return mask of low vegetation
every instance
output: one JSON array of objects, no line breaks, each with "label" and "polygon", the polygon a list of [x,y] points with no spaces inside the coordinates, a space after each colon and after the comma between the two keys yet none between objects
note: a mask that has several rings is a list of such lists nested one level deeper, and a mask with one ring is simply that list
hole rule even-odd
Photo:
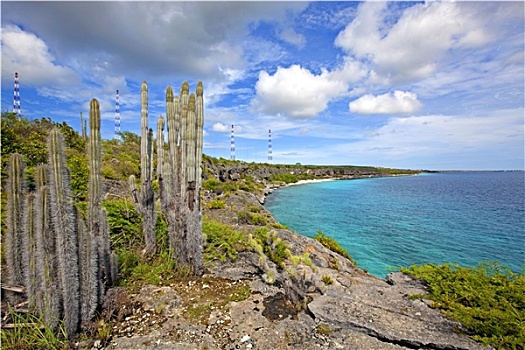
[{"label": "low vegetation", "polygon": [[289,246],[276,235],[275,231],[270,231],[266,226],[261,228],[256,228],[254,236],[255,240],[263,247],[263,251],[266,256],[279,267],[284,268],[284,260],[291,257],[290,249]]},{"label": "low vegetation", "polygon": [[434,265],[430,264],[401,269],[402,272],[412,275],[425,281],[428,287],[429,295],[415,295],[414,298],[422,297],[432,300],[434,307],[440,309],[447,316],[458,321],[474,333],[474,338],[486,344],[490,344],[499,349],[524,349],[525,339],[525,273],[517,274],[497,263],[483,263],[473,268],[460,266],[453,264]]},{"label": "low vegetation", "polygon": [[329,276],[328,275],[324,275],[322,276],[322,280],[326,285],[330,285],[334,283],[333,279]]},{"label": "low vegetation", "polygon": [[351,261],[357,266],[357,262],[353,260],[349,254],[336,240],[325,235],[323,231],[320,230],[319,229],[313,239],[319,242],[324,246],[334,252],[337,253],[342,256],[345,257]]},{"label": "low vegetation", "polygon": [[19,314],[9,309],[9,313],[12,317],[12,323],[15,328],[7,330],[2,329],[1,336],[1,348],[4,350],[19,350],[42,349],[69,349],[65,331],[62,323],[56,332],[46,326],[40,317],[30,314]]},{"label": "low vegetation", "polygon": [[206,245],[203,252],[205,261],[209,264],[213,262],[213,260],[217,259],[223,262],[228,258],[234,260],[236,260],[238,252],[249,250],[249,243],[247,234],[230,226],[210,219],[205,216],[204,215],[202,223],[203,234],[206,236]]}]

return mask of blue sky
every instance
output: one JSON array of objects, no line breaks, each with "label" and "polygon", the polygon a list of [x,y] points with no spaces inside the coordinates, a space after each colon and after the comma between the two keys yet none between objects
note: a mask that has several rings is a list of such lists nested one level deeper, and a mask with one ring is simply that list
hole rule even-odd
[{"label": "blue sky", "polygon": [[192,92],[200,79],[204,85],[205,113],[204,152],[215,157],[230,158],[230,127],[235,124],[236,158],[247,161],[267,162],[268,130],[272,130],[273,163],[344,164],[439,170],[524,169],[524,2],[132,2],[49,2],[1,1],[2,86],[2,111],[12,110],[14,71],[19,73],[22,114],[29,118],[51,117],[54,121],[63,121],[80,130],[80,112],[87,117],[89,102],[94,97],[101,103],[103,139],[114,136],[115,90],[120,90],[121,130],[140,133],[140,85],[145,79],[149,87],[149,126],[155,130],[156,118],[165,111],[165,89],[169,84],[177,91],[186,79]]}]

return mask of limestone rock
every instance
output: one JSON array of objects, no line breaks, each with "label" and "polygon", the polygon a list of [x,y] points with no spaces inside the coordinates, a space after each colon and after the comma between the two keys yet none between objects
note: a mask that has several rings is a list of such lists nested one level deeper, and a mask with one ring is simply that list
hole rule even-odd
[{"label": "limestone rock", "polygon": [[140,289],[139,298],[142,303],[142,307],[144,311],[153,311],[158,314],[162,314],[166,316],[171,316],[175,314],[177,309],[182,305],[182,298],[170,287],[161,287],[150,285],[146,285]]}]

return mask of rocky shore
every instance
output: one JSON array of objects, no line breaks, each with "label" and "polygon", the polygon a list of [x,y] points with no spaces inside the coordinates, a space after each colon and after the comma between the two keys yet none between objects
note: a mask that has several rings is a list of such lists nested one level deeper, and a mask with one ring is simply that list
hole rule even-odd
[{"label": "rocky shore", "polygon": [[[228,195],[217,195],[226,205],[221,209],[206,209],[203,214],[209,218],[247,232],[254,232],[254,225],[240,221],[235,212],[244,208],[253,208],[267,219],[267,226],[273,234],[288,245],[292,255],[308,257],[300,262],[286,260],[284,268],[269,261],[266,269],[261,268],[259,253],[252,251],[241,251],[235,260],[215,261],[203,277],[182,279],[176,283],[157,286],[146,285],[136,294],[121,287],[111,290],[107,299],[104,312],[112,318],[110,338],[104,346],[100,341],[81,344],[93,349],[209,349],[424,349],[491,349],[472,340],[463,326],[446,318],[426,300],[409,296],[427,293],[424,284],[402,273],[392,273],[385,279],[374,277],[359,269],[348,259],[326,248],[317,241],[281,228],[261,204],[261,197],[249,192],[237,191]],[[196,310],[197,301],[208,310],[197,318],[188,317],[189,312]],[[267,268],[275,273],[274,279],[269,282]],[[235,298],[239,290],[245,293],[242,298]]]}]

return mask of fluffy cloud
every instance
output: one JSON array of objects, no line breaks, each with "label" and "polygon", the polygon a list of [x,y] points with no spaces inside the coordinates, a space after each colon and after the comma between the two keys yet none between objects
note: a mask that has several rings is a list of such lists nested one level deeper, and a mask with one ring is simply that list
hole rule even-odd
[{"label": "fluffy cloud", "polygon": [[408,113],[414,112],[420,108],[422,104],[417,100],[417,94],[406,91],[401,91],[397,90],[392,93],[388,93],[376,96],[372,95],[365,95],[349,103],[349,108],[351,112],[362,114],[385,114]]},{"label": "fluffy cloud", "polygon": [[397,22],[389,28],[385,18],[388,6],[386,2],[365,2],[360,6],[356,18],[335,38],[335,44],[356,57],[370,60],[375,66],[378,74],[392,82],[423,78],[432,74],[436,71],[437,63],[450,49],[475,47],[485,43],[491,38],[481,22],[471,11],[467,11],[458,4],[451,2],[433,2],[415,5],[405,10]]},{"label": "fluffy cloud", "polygon": [[18,71],[21,79],[24,85],[37,85],[44,84],[64,86],[77,84],[79,79],[75,72],[69,68],[55,63],[55,58],[49,51],[49,49],[45,42],[32,33],[24,32],[20,27],[9,25],[1,29],[2,57],[2,76],[11,80],[15,71]]},{"label": "fluffy cloud", "polygon": [[293,65],[288,68],[279,67],[273,76],[264,71],[261,71],[255,87],[257,95],[253,105],[259,112],[275,115],[283,115],[291,117],[313,117],[322,111],[327,108],[329,101],[345,92],[349,86],[343,81],[333,79],[330,73],[325,70],[319,75],[312,74],[309,70],[304,68],[299,65]]},{"label": "fluffy cloud", "polygon": [[218,122],[214,124],[213,123],[212,130],[216,132],[220,132],[224,133],[225,132],[229,132],[231,127],[232,126],[221,124],[223,123]]}]

